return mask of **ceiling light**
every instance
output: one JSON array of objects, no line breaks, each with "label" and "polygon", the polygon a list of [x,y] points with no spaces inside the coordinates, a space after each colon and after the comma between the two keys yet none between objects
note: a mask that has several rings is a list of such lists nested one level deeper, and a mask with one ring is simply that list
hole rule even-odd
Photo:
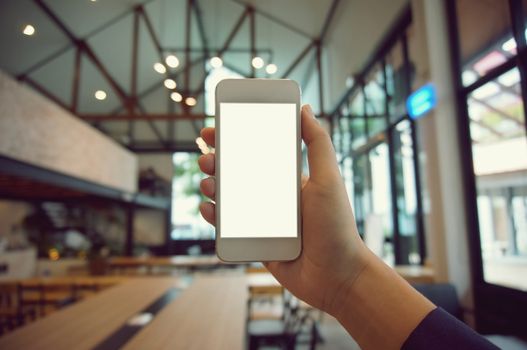
[{"label": "ceiling light", "polygon": [[180,93],[176,92],[172,92],[170,95],[171,99],[176,102],[181,102],[182,100],[182,95]]},{"label": "ceiling light", "polygon": [[170,55],[166,57],[165,61],[168,66],[172,68],[175,68],[179,66],[179,59],[174,55]]},{"label": "ceiling light", "polygon": [[169,89],[175,89],[177,85],[175,81],[172,79],[165,79],[164,82],[165,87]]},{"label": "ceiling light", "polygon": [[162,74],[166,73],[166,69],[165,65],[159,62],[156,62],[153,67],[155,71],[161,74]]},{"label": "ceiling light", "polygon": [[189,106],[195,106],[197,102],[195,98],[193,97],[188,97],[185,99],[185,103]]},{"label": "ceiling light", "polygon": [[264,66],[264,62],[262,58],[257,56],[252,59],[252,66],[257,69],[259,69],[263,67]]},{"label": "ceiling light", "polygon": [[34,27],[32,25],[28,24],[24,27],[23,32],[23,34],[28,36],[32,36],[35,32],[36,31]]},{"label": "ceiling light", "polygon": [[94,95],[97,100],[105,100],[107,96],[106,92],[102,90],[97,90]]},{"label": "ceiling light", "polygon": [[223,64],[223,62],[221,58],[216,56],[211,58],[209,64],[214,68],[220,68]]},{"label": "ceiling light", "polygon": [[274,74],[276,73],[278,69],[276,65],[271,63],[266,66],[266,72],[269,74]]}]

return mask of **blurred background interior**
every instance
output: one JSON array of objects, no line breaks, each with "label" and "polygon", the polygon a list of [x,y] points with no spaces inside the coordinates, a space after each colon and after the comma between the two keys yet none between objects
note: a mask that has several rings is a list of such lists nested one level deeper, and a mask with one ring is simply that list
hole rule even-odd
[{"label": "blurred background interior", "polygon": [[214,255],[214,229],[199,216],[199,182],[203,177],[196,163],[200,154],[213,152],[198,135],[202,126],[214,126],[214,88],[222,78],[292,78],[301,85],[304,103],[310,103],[332,139],[360,232],[369,247],[426,296],[506,349],[526,348],[527,326],[527,144],[525,119],[527,98],[526,0],[270,0],[4,0],[0,2],[0,318],[0,348],[163,348],[230,349],[255,348],[340,349],[359,348],[333,318],[295,299],[259,264],[224,265]]}]

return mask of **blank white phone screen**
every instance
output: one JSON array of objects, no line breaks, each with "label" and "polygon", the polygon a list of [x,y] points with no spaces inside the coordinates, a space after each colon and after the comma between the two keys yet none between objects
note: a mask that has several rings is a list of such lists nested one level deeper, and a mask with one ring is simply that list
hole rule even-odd
[{"label": "blank white phone screen", "polygon": [[223,238],[280,238],[297,236],[297,157],[296,104],[280,103],[220,103],[220,138],[219,142],[220,162],[219,166],[221,206],[220,233]]}]

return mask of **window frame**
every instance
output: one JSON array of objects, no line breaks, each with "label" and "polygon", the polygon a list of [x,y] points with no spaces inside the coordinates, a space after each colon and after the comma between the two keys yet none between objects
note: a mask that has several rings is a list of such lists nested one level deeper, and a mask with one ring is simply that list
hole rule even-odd
[{"label": "window frame", "polygon": [[[410,60],[407,33],[412,24],[412,15],[411,6],[407,5],[381,42],[361,72],[354,77],[355,84],[349,88],[337,105],[333,112],[329,116],[333,123],[339,123],[339,118],[344,117],[340,112],[343,107],[346,107],[350,115],[353,99],[362,93],[363,103],[363,110],[360,116],[349,115],[349,118],[362,118],[364,124],[362,128],[366,141],[353,149],[353,140],[350,140],[350,151],[342,156],[339,163],[343,166],[346,157],[354,157],[360,154],[366,156],[370,149],[374,147],[379,135],[388,146],[388,151],[390,175],[390,189],[391,195],[390,202],[393,232],[392,238],[386,241],[392,241],[396,265],[409,264],[409,258],[404,256],[403,241],[401,237],[399,221],[399,209],[397,205],[397,191],[393,136],[397,124],[404,120],[409,120],[411,131],[413,156],[416,200],[415,228],[417,243],[417,247],[421,266],[425,263],[427,257],[424,229],[421,181],[418,156],[419,148],[415,123],[408,115],[406,109],[401,113],[391,110],[388,85],[386,61],[393,49],[401,50],[400,54],[403,60],[401,72],[404,86],[403,101],[412,93],[411,80],[413,72]],[[368,124],[369,103],[366,86],[369,82],[368,77],[378,78],[374,73],[379,73],[384,97],[383,112],[377,117],[384,117],[384,127],[372,134]],[[341,142],[343,135],[339,135]]]},{"label": "window frame", "polygon": [[470,93],[512,69],[517,67],[520,72],[520,82],[524,112],[527,119],[527,47],[525,37],[525,26],[522,0],[508,0],[511,19],[512,32],[517,44],[517,55],[510,58],[505,62],[495,67],[468,86],[464,86],[462,81],[463,63],[461,56],[461,52],[456,0],[446,0],[445,5],[448,23],[448,37],[451,54],[452,75],[454,84],[455,100],[458,118],[458,137],[461,150],[460,154],[463,179],[468,240],[475,308],[474,312],[477,331],[484,333],[499,333],[512,334],[525,337],[524,325],[527,320],[527,292],[486,282],[484,278],[477,201],[476,177],[474,173],[472,146],[469,112],[467,103]]}]

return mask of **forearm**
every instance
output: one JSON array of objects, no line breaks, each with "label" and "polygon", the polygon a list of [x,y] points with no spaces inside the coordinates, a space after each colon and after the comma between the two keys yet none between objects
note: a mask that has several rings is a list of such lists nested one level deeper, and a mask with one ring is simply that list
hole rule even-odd
[{"label": "forearm", "polygon": [[358,277],[342,287],[334,304],[332,313],[347,330],[363,349],[400,349],[405,340],[419,324],[435,307],[432,303],[414,289],[391,268],[370,252],[365,257],[367,263]]}]

